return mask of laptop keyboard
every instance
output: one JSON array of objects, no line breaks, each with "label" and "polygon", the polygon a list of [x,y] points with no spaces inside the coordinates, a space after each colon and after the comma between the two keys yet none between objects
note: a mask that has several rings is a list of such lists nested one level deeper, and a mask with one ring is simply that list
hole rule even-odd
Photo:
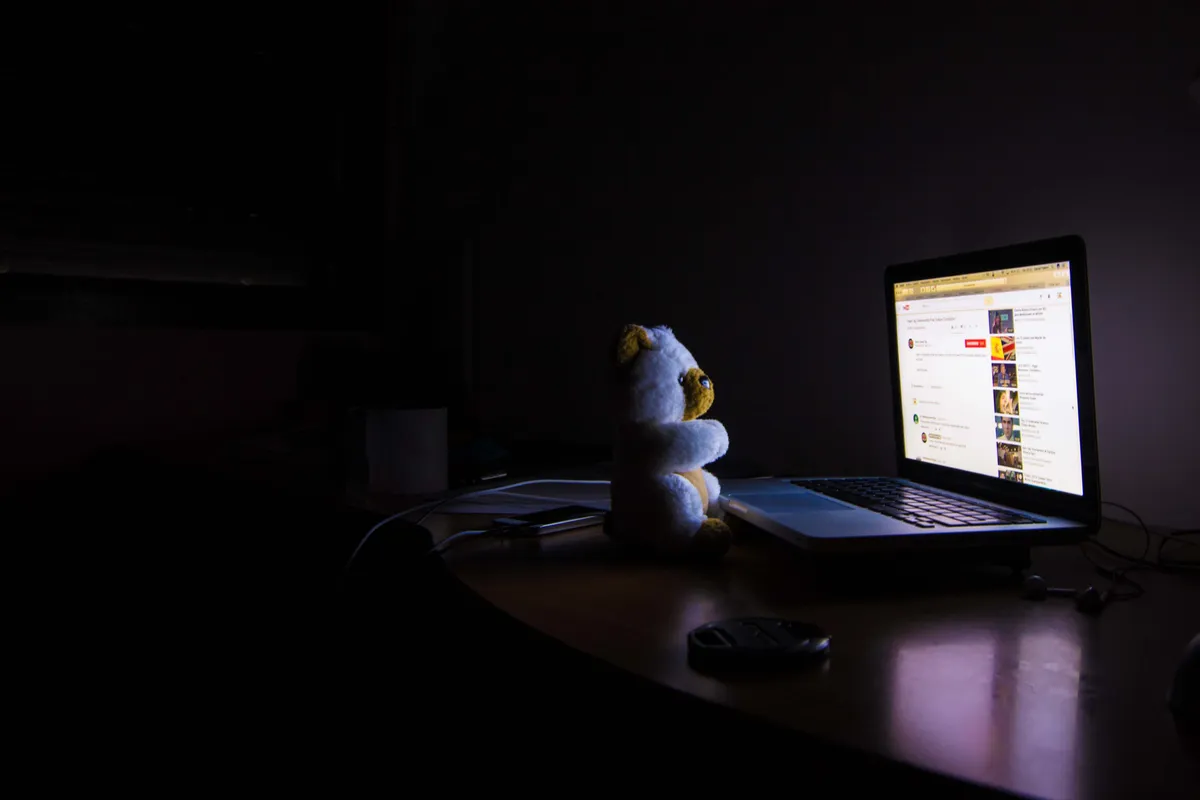
[{"label": "laptop keyboard", "polygon": [[1042,519],[977,502],[945,495],[885,478],[863,479],[818,479],[792,480],[794,485],[924,528],[932,528],[936,526],[956,527],[1044,523]]}]

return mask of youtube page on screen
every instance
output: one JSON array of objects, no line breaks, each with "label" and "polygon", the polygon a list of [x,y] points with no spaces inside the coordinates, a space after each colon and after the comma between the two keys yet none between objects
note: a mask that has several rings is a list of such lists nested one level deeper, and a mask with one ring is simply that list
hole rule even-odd
[{"label": "youtube page on screen", "polygon": [[895,284],[895,293],[900,391],[904,412],[904,457],[1082,496],[1083,486],[1069,263],[1063,262]]}]

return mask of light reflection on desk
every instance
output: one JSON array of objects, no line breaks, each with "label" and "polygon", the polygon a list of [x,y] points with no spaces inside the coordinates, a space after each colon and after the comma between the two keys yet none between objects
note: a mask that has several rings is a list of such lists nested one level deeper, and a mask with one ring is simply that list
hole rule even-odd
[{"label": "light reflection on desk", "polygon": [[1009,773],[1026,778],[1028,792],[1048,797],[1068,797],[1076,795],[1077,729],[1079,710],[1078,701],[1081,659],[1081,647],[1075,629],[1026,634],[1020,638],[1016,690],[1013,708],[1012,736],[1008,737]]},{"label": "light reflection on desk", "polygon": [[906,754],[917,763],[954,772],[974,774],[987,769],[992,751],[993,684],[995,675],[996,642],[981,638],[975,641],[906,644],[895,653],[892,668],[892,709],[890,735],[897,750]]},{"label": "light reflection on desk", "polygon": [[1011,636],[991,631],[930,633],[900,647],[893,655],[891,682],[892,694],[889,737],[893,746],[916,764],[957,775],[986,775],[1001,784],[1042,797],[1072,797],[1076,792],[1078,701],[1081,654],[1076,628],[1059,625],[1044,630]]},{"label": "light reflection on desk", "polygon": [[702,591],[690,591],[682,594],[679,603],[672,609],[673,615],[677,620],[676,624],[680,630],[690,631],[702,625],[723,619],[739,616],[748,616],[752,614],[730,614],[724,603],[718,602],[710,593]]}]

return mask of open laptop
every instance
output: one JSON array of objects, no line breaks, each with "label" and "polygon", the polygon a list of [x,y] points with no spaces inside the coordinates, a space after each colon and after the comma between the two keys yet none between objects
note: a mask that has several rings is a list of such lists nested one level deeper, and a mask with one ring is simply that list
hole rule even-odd
[{"label": "open laptop", "polygon": [[824,551],[946,546],[1059,544],[1080,540],[1098,529],[1100,501],[1085,245],[1080,237],[1065,237],[893,266],[884,273],[898,477],[726,480],[720,501],[724,511],[801,547]]}]

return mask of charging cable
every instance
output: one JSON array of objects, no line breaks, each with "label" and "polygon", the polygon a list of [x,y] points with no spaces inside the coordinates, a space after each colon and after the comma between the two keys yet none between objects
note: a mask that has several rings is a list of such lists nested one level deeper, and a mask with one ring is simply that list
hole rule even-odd
[{"label": "charging cable", "polygon": [[489,529],[487,530],[468,530],[457,532],[449,536],[430,549],[427,554],[431,555],[443,553],[455,543],[465,538],[482,536],[488,534],[499,535],[503,533],[503,529]]},{"label": "charging cable", "polygon": [[[348,573],[362,549],[376,532],[390,523],[419,511],[425,511],[415,524],[420,525],[439,508],[454,501],[498,493],[529,485],[611,485],[609,480],[559,479],[533,479],[466,492],[417,505],[392,515],[375,524],[363,537],[353,551],[344,568],[344,572]],[[432,552],[440,552],[453,540],[496,531],[462,531],[448,537],[433,548]],[[549,498],[532,498],[536,499],[551,499]]]}]

